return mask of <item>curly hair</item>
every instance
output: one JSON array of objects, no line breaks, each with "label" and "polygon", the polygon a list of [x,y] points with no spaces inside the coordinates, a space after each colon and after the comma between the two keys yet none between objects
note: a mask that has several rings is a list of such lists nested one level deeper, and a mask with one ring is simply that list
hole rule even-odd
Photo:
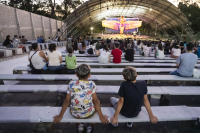
[{"label": "curly hair", "polygon": [[78,77],[78,78],[84,80],[82,79],[87,79],[88,78],[90,74],[91,68],[89,65],[85,64],[83,64],[79,65],[78,67],[76,67],[75,71]]}]

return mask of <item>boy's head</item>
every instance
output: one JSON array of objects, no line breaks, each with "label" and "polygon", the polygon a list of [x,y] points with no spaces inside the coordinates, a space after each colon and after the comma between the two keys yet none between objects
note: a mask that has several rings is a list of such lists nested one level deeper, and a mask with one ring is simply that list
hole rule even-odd
[{"label": "boy's head", "polygon": [[194,47],[194,44],[191,42],[190,42],[185,46],[187,47],[187,51],[192,51]]},{"label": "boy's head", "polygon": [[72,54],[73,53],[73,49],[72,48],[68,48],[68,51],[67,49],[68,53]]},{"label": "boy's head", "polygon": [[91,40],[90,45],[94,45],[94,42],[92,41]]},{"label": "boy's head", "polygon": [[119,44],[117,43],[113,44],[115,45],[115,48],[119,48]]},{"label": "boy's head", "polygon": [[130,66],[128,66],[124,68],[122,73],[125,80],[128,81],[135,81],[137,76],[137,73],[135,68]]},{"label": "boy's head", "polygon": [[91,72],[91,67],[89,65],[85,64],[82,64],[80,65],[75,69],[76,75],[79,79],[80,80],[85,80],[89,78],[90,78],[91,75],[90,70]]}]

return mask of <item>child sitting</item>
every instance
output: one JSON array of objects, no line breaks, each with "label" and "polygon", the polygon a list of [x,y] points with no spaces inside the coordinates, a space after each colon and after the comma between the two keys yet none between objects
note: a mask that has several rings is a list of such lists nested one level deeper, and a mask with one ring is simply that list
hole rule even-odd
[{"label": "child sitting", "polygon": [[[75,69],[76,71],[76,76],[80,79],[76,81],[70,81],[69,86],[67,90],[67,95],[65,100],[64,101],[60,114],[54,117],[54,123],[58,123],[62,120],[63,116],[69,105],[70,103],[70,111],[72,116],[78,119],[85,119],[90,118],[97,112],[102,123],[107,123],[109,122],[106,116],[103,115],[100,107],[100,103],[95,92],[97,88],[96,87],[95,83],[92,81],[88,81],[88,78],[90,78],[91,74],[90,72],[91,70],[90,66],[86,64],[81,64]],[[78,123],[77,122],[76,126],[79,133],[82,133],[87,131],[87,133],[92,133],[92,132],[94,128],[94,123],[89,126],[90,127],[85,128],[84,124]]]},{"label": "child sitting", "polygon": [[[114,97],[112,97],[110,98],[111,106],[113,106],[115,110],[116,110],[114,115],[110,120],[113,126],[116,127],[118,126],[118,117],[119,113],[124,116],[128,118],[137,117],[141,110],[142,105],[144,102],[144,105],[149,115],[150,121],[153,123],[157,123],[158,120],[157,117],[153,115],[148,98],[147,97],[147,86],[145,82],[143,81],[136,81],[137,74],[136,69],[130,66],[128,66],[124,68],[123,73],[124,80],[121,85],[119,90],[118,94],[120,97],[119,99]],[[132,124],[134,123],[127,123],[127,127],[132,127]]]},{"label": "child sitting", "polygon": [[68,73],[72,74],[73,73],[74,75],[75,71],[75,70],[77,63],[76,57],[73,53],[73,49],[72,48],[68,48],[68,52],[69,54],[65,56],[65,60],[66,66],[68,70]]}]

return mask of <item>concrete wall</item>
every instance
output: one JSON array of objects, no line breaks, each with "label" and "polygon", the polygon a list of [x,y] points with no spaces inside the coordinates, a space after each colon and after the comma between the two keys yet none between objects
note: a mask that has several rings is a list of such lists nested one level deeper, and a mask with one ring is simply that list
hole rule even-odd
[{"label": "concrete wall", "polygon": [[7,35],[10,35],[12,40],[15,34],[16,35],[20,36],[24,35],[28,40],[33,40],[37,39],[38,36],[43,35],[47,40],[49,36],[52,39],[57,33],[57,29],[60,29],[62,25],[62,22],[54,19],[49,18],[39,15],[35,14],[25,11],[8,6],[1,4],[0,5],[0,43],[2,43],[5,39]]}]

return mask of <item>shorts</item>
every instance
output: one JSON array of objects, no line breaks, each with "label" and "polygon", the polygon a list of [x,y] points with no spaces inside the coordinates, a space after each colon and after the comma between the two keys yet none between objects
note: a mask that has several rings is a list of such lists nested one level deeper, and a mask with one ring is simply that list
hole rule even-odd
[{"label": "shorts", "polygon": [[119,98],[113,97],[112,98],[111,96],[110,101],[115,110],[117,109],[117,104],[119,100]]}]

